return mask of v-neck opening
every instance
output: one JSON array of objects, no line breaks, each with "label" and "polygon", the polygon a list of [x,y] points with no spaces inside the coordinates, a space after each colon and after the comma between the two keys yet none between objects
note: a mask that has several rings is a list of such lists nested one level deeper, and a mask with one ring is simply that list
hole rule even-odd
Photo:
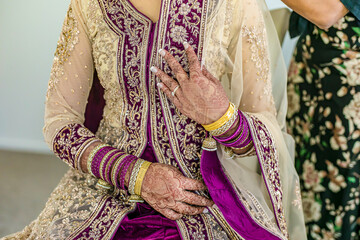
[{"label": "v-neck opening", "polygon": [[161,0],[160,9],[158,16],[158,18],[156,22],[155,22],[149,17],[135,7],[133,3],[129,0],[122,0],[125,2],[135,11],[149,21],[154,25],[156,25],[161,19],[162,12],[164,0]]}]

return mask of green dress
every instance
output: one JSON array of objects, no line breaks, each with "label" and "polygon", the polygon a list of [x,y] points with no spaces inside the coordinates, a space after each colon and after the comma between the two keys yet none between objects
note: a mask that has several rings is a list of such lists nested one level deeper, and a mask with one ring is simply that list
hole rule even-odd
[{"label": "green dress", "polygon": [[[360,172],[360,20],[351,12],[326,31],[318,28],[293,14],[291,26],[296,30],[305,30],[298,41],[289,71],[288,94],[289,105],[287,117],[287,125],[289,133],[295,138],[296,146],[295,164],[300,177],[305,218],[307,229],[308,239],[360,239],[360,188],[359,184]],[[357,2],[353,3],[358,6]]]}]

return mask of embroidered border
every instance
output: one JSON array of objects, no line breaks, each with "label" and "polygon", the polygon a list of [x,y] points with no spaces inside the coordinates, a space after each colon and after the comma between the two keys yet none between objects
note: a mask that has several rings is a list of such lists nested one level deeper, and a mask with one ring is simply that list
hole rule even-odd
[{"label": "embroidered border", "polygon": [[147,71],[146,58],[146,53],[148,49],[148,45],[151,26],[151,21],[142,15],[133,8],[128,1],[104,0],[99,0],[102,11],[106,21],[109,26],[120,38],[118,49],[118,63],[117,72],[118,70],[119,83],[121,87],[121,95],[126,96],[124,100],[125,114],[124,126],[125,134],[118,148],[130,154],[140,156],[147,142],[148,99],[145,72]]},{"label": "embroidered border", "polygon": [[282,195],[283,195],[281,186],[279,164],[279,158],[278,153],[275,147],[274,139],[270,132],[262,122],[254,116],[249,114],[244,113],[250,127],[251,133],[261,169],[264,181],[265,181],[272,203],[278,227],[284,235],[288,237],[287,225],[282,204]]},{"label": "embroidered border", "polygon": [[[163,125],[168,135],[170,145],[162,144],[160,139],[164,138],[164,131],[152,133],[153,142],[156,149],[168,149],[162,151],[169,154],[170,150],[175,159],[170,162],[173,165],[177,164],[186,176],[194,178],[201,178],[198,154],[200,152],[202,140],[205,138],[205,131],[202,127],[180,113],[164,94],[157,90],[151,95],[152,121],[153,129]],[[183,47],[182,42],[187,40],[193,47],[201,60],[204,39],[205,27],[207,4],[207,0],[172,1],[164,0],[158,31],[159,36],[164,36],[161,41],[157,42],[157,49],[165,48],[175,56],[181,64],[187,71],[187,61]],[[172,76],[171,70],[161,57],[157,55],[151,64],[156,64],[168,74]],[[151,84],[153,87],[156,82],[154,75],[152,73]],[[158,103],[154,102],[158,96],[160,98],[161,106],[161,110]],[[161,118],[157,113],[162,111]]]},{"label": "embroidered border", "polygon": [[125,215],[127,213],[135,209],[136,205],[135,203],[128,205],[122,205],[119,201],[115,200],[113,196],[109,195],[104,195],[100,202],[97,206],[97,208],[92,214],[89,219],[85,221],[83,225],[76,230],[77,231],[73,233],[66,239],[75,239],[79,240],[94,239],[110,239],[116,230],[118,225]]},{"label": "embroidered border", "polygon": [[78,165],[79,159],[81,152],[85,145],[94,140],[95,140],[94,134],[82,125],[74,123],[68,125],[64,127],[58,132],[53,141],[53,150],[56,155],[71,167],[77,169],[81,170],[80,166]]}]

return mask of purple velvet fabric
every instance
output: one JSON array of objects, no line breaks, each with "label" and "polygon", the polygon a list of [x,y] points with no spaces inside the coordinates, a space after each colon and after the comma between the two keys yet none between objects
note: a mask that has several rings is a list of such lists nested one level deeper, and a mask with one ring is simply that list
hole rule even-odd
[{"label": "purple velvet fabric", "polygon": [[85,115],[85,119],[84,126],[88,128],[91,132],[96,133],[103,116],[103,109],[105,105],[105,101],[103,96],[104,92],[104,88],[101,86],[96,70],[94,73],[93,84],[91,90],[89,94],[88,101],[86,108]]},{"label": "purple velvet fabric", "polygon": [[145,203],[139,203],[135,211],[127,215],[122,221],[113,239],[116,240],[135,240],[133,239],[142,240],[177,240],[181,240],[177,227],[176,221],[168,219],[156,211],[147,204]]},{"label": "purple velvet fabric", "polygon": [[280,238],[272,234],[263,228],[254,221],[241,202],[231,183],[230,183],[225,174],[215,151],[212,152],[204,150],[201,159],[201,171],[204,181],[207,186],[212,199],[219,208],[225,218],[232,228],[244,238],[246,239],[259,240],[267,239],[268,240],[279,240]]}]

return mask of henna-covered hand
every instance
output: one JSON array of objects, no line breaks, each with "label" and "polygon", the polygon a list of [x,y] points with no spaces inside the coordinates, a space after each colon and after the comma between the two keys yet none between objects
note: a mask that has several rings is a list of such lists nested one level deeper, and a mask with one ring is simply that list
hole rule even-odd
[{"label": "henna-covered hand", "polygon": [[147,171],[142,184],[141,193],[142,198],[157,211],[159,212],[169,219],[176,220],[180,218],[184,215],[194,215],[202,213],[206,206],[212,206],[214,202],[202,196],[201,196],[189,191],[200,190],[205,190],[206,186],[201,181],[185,177],[177,168],[169,165],[158,163],[152,163]]},{"label": "henna-covered hand", "polygon": [[[155,67],[150,68],[161,81],[158,85],[167,96],[183,114],[200,124],[209,124],[214,122],[220,118],[227,110],[229,106],[229,101],[220,81],[210,74],[204,67],[202,68],[197,56],[192,47],[188,43],[184,43],[184,45],[189,65],[189,76],[184,70],[180,64],[170,53],[165,50],[160,50],[160,53],[164,58],[174,73],[177,80],[176,81],[161,70]],[[175,90],[174,94],[171,93]]]}]

